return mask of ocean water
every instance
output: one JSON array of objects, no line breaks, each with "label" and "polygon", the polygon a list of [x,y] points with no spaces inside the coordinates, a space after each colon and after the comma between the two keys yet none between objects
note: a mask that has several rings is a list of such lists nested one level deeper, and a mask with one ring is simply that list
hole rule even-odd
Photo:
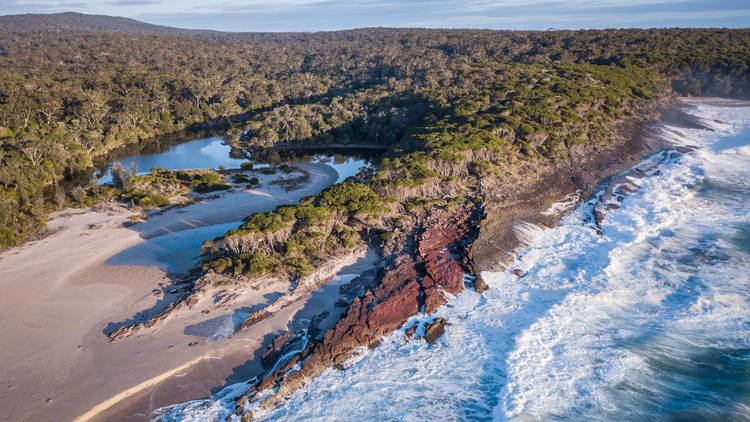
[{"label": "ocean water", "polygon": [[[259,420],[366,421],[750,421],[750,108],[726,108],[699,104],[693,113],[707,120],[717,131],[665,128],[662,135],[677,143],[700,146],[699,150],[661,162],[658,174],[636,181],[642,188],[625,198],[620,209],[610,212],[598,233],[591,214],[596,198],[577,207],[555,228],[545,230],[529,225],[518,225],[528,245],[519,250],[515,261],[506,271],[482,274],[491,287],[483,296],[467,290],[437,311],[450,322],[443,337],[431,346],[420,340],[407,340],[402,329],[385,338],[380,347],[356,357],[347,371],[329,370],[297,392],[281,407],[270,412],[252,411]],[[219,421],[234,411],[234,399],[248,387],[245,383],[231,386],[210,399],[184,403],[159,410],[158,418],[164,421]],[[521,278],[511,273],[514,268],[523,271]],[[416,315],[411,322],[431,318]]]}]

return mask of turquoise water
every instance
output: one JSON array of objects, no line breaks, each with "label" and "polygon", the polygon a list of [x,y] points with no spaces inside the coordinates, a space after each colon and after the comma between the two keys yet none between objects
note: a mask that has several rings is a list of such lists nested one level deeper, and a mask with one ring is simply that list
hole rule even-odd
[{"label": "turquoise water", "polygon": [[[437,312],[450,322],[445,334],[432,346],[421,340],[408,340],[402,329],[384,338],[380,346],[366,353],[345,371],[331,369],[292,395],[284,405],[270,412],[255,408],[258,403],[246,405],[259,420],[274,421],[706,421],[750,421],[750,108],[724,108],[699,104],[694,113],[716,127],[717,132],[666,128],[662,135],[678,143],[700,146],[698,150],[660,163],[659,174],[633,181],[642,187],[606,217],[598,234],[592,213],[596,198],[577,207],[558,227],[544,230],[530,225],[520,226],[528,243],[507,270],[482,274],[491,288],[482,295],[467,290]],[[218,421],[233,413],[236,397],[247,389],[247,383],[231,386],[209,399],[182,403],[159,411],[161,421]],[[419,315],[406,324],[433,318]],[[512,273],[516,268],[524,273],[520,278]]]}]

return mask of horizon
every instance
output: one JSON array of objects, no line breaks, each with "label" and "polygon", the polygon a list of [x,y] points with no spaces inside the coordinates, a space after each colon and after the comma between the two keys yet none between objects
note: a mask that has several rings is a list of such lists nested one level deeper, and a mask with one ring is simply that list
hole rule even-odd
[{"label": "horizon", "polygon": [[[268,0],[256,0],[249,5],[230,0],[206,6],[197,0],[185,0],[178,3],[174,0],[115,0],[104,2],[81,0],[77,2],[45,0],[6,0],[0,15],[76,13],[128,18],[151,24],[187,29],[233,32],[316,32],[378,27],[398,28],[517,30],[558,30],[696,27],[745,28],[750,17],[750,5],[740,0],[724,0],[715,2],[703,0],[618,0],[605,5],[589,0],[555,1],[537,0],[524,4],[515,0],[488,1],[420,0],[397,3],[378,3],[366,0],[347,2],[340,0],[290,0],[281,4],[275,4]],[[544,14],[538,15],[539,8],[544,8]]]}]

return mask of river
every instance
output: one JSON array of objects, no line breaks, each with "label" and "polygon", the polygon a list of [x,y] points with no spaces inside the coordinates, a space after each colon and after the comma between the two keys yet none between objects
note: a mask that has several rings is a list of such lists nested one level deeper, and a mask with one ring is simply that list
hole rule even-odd
[{"label": "river", "polygon": [[[482,295],[467,290],[437,312],[450,322],[445,335],[432,346],[421,340],[407,340],[402,327],[345,371],[331,369],[295,393],[281,408],[268,412],[252,410],[259,420],[366,421],[521,421],[532,420],[605,421],[699,420],[703,421],[750,420],[750,108],[698,103],[691,113],[707,120],[717,131],[664,128],[663,135],[678,143],[699,146],[695,151],[660,164],[659,173],[640,181],[641,189],[625,198],[620,209],[610,212],[599,233],[591,213],[597,197],[576,207],[555,229],[524,228],[528,242],[507,270],[482,274],[491,288]],[[234,410],[234,398],[247,387],[241,384],[229,387],[208,400],[193,401],[162,409],[162,421],[192,421],[221,420]],[[404,326],[428,317],[418,315]]]},{"label": "river", "polygon": [[[200,247],[205,240],[212,239],[238,227],[247,213],[270,211],[279,205],[296,203],[302,196],[316,193],[332,183],[339,183],[357,174],[361,168],[369,163],[368,157],[361,155],[335,154],[320,153],[302,156],[286,161],[290,164],[304,165],[308,163],[321,164],[332,168],[337,174],[336,178],[314,186],[315,190],[303,189],[296,194],[280,195],[273,199],[249,191],[241,200],[247,203],[247,211],[239,214],[227,213],[224,218],[216,217],[218,224],[198,225],[194,227],[187,227],[150,238],[146,241],[125,250],[107,260],[107,264],[118,265],[132,264],[161,267],[173,273],[181,273],[191,269],[198,264]],[[228,169],[236,169],[248,159],[239,159],[230,157],[231,147],[225,144],[221,137],[213,137],[194,139],[187,137],[156,152],[146,152],[126,155],[113,159],[107,163],[106,170],[99,178],[99,183],[108,183],[112,181],[108,170],[117,162],[127,168],[134,164],[140,174],[147,174],[154,167],[172,170],[217,169],[222,166]],[[209,200],[202,204],[189,207],[187,211],[200,206],[212,206]],[[221,214],[225,209],[214,207],[216,214]],[[267,163],[256,166],[256,168],[268,167]],[[172,218],[180,218],[179,214]]]}]

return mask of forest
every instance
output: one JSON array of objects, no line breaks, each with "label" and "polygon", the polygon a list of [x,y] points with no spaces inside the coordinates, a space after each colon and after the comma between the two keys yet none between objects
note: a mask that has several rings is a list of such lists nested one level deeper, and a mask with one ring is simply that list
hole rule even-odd
[{"label": "forest", "polygon": [[[750,30],[700,29],[553,31],[534,32],[467,30],[372,29],[314,33],[251,33],[181,32],[176,35],[72,30],[9,30],[0,29],[0,248],[15,245],[44,234],[46,215],[63,207],[91,205],[101,188],[87,184],[95,164],[126,145],[147,145],[158,136],[184,130],[219,128],[234,147],[265,151],[279,144],[375,143],[387,147],[371,174],[361,175],[367,192],[352,188],[336,196],[342,204],[365,198],[369,211],[339,208],[322,194],[299,207],[324,207],[320,212],[309,209],[281,210],[269,217],[284,234],[263,257],[253,252],[214,248],[214,268],[223,271],[255,271],[271,267],[269,259],[290,263],[300,275],[311,264],[305,251],[333,249],[359,241],[359,217],[378,218],[395,210],[412,209],[419,201],[462,196],[476,199],[485,180],[503,180],[517,162],[554,163],[565,158],[572,148],[596,148],[607,143],[608,131],[622,119],[652,108],[661,99],[675,95],[750,97]],[[269,233],[260,217],[251,217],[239,231]],[[337,233],[336,238],[318,237],[307,219],[325,219],[326,233]],[[305,227],[305,233],[292,237],[292,226]],[[238,265],[239,255],[257,265]],[[154,195],[147,202],[161,204],[163,199]]]}]

